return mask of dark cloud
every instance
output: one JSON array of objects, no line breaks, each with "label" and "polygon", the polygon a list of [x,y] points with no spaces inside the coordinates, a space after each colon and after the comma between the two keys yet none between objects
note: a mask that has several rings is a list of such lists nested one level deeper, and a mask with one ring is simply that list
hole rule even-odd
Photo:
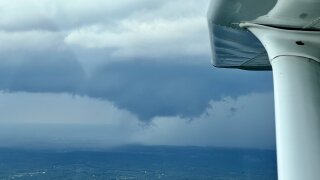
[{"label": "dark cloud", "polygon": [[237,108],[233,107],[232,107],[229,109],[231,113],[231,115],[235,115],[235,113],[239,110]]},{"label": "dark cloud", "polygon": [[187,64],[139,62],[131,62],[129,63],[114,63],[101,68],[94,74],[90,80],[89,91],[91,96],[98,97],[102,97],[114,101],[119,107],[127,109],[139,115],[139,117],[145,120],[157,116],[172,116],[177,115],[193,117],[201,114],[208,105],[209,100],[218,100],[225,96],[230,96],[236,98],[237,96],[247,94],[252,92],[271,91],[271,84],[272,80],[270,74],[265,72],[259,73],[224,70],[215,69],[205,64],[201,65]]},{"label": "dark cloud", "polygon": [[114,102],[118,107],[129,110],[137,115],[143,120],[149,120],[154,117],[159,116],[179,116],[192,118],[201,114],[207,107],[210,100],[219,100],[223,97],[229,96],[235,98],[239,96],[255,92],[262,92],[271,91],[272,85],[271,73],[267,72],[255,72],[221,69],[217,69],[212,67],[208,64],[177,63],[146,61],[141,60],[137,61],[119,62],[115,62],[103,65],[93,71],[90,76],[86,76],[81,66],[72,54],[67,52],[59,55],[47,54],[28,55],[28,59],[21,63],[10,68],[4,66],[0,70],[1,77],[0,86],[1,90],[33,92],[65,92],[73,94],[85,95],[91,97],[105,99]]},{"label": "dark cloud", "polygon": [[23,53],[18,55],[10,54],[3,58],[8,58],[2,61],[2,65],[0,69],[0,85],[2,90],[15,91],[38,92],[60,92],[79,93],[81,86],[85,79],[85,75],[83,70],[79,62],[75,58],[73,54],[68,52],[63,52],[58,54],[51,52],[44,52],[42,53],[29,53],[25,54]]}]

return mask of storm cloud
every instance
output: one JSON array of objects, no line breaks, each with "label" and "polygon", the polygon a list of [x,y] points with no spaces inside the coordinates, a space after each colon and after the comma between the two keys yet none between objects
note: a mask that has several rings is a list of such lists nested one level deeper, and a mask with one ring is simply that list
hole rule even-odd
[{"label": "storm cloud", "polygon": [[[3,42],[9,42],[0,46],[1,59],[0,64],[0,90],[15,92],[61,92],[81,95],[109,100],[115,103],[118,107],[126,109],[138,115],[141,120],[149,120],[157,116],[165,116],[178,115],[191,118],[200,115],[206,108],[210,100],[217,100],[227,96],[235,97],[254,92],[265,92],[271,90],[271,77],[269,73],[254,73],[213,69],[210,64],[210,50],[208,33],[205,16],[208,1],[169,1],[153,2],[141,0],[135,2],[124,0],[114,3],[107,1],[96,1],[88,4],[88,1],[80,1],[75,4],[62,1],[46,1],[28,0],[21,3],[15,3],[11,1],[1,1],[0,6],[4,11],[2,15],[0,38]],[[14,11],[15,8],[24,9],[23,11]]]},{"label": "storm cloud", "polygon": [[194,64],[170,63],[158,63],[146,61],[112,63],[100,67],[93,71],[90,76],[86,76],[84,71],[71,54],[60,55],[62,56],[54,56],[54,59],[46,56],[42,59],[38,58],[19,64],[19,68],[10,70],[7,66],[2,72],[2,80],[0,84],[0,89],[15,92],[43,92],[76,94],[96,98],[108,100],[114,102],[118,107],[126,109],[137,115],[143,120],[150,120],[154,117],[159,116],[171,116],[178,115],[192,118],[197,116],[204,112],[211,100],[219,100],[225,96],[229,96],[235,98],[241,95],[249,94],[255,92],[266,92],[271,91],[272,86],[270,73],[257,73],[214,69],[208,64],[200,65]]},{"label": "storm cloud", "polygon": [[[158,130],[152,131],[153,125],[169,128],[177,130],[178,126],[189,129],[179,135],[186,136],[195,127],[186,125],[193,120],[191,124],[197,121],[206,123],[196,127],[199,133],[196,138],[179,145],[213,145],[230,146],[233,138],[242,133],[238,131],[230,135],[230,143],[222,144],[217,140],[212,142],[199,140],[205,135],[200,133],[207,125],[228,128],[217,125],[230,117],[240,122],[250,118],[250,112],[246,117],[236,102],[259,104],[272,96],[272,78],[270,72],[255,72],[212,68],[208,29],[206,22],[206,12],[209,0],[169,0],[161,1],[139,0],[134,1],[124,0],[114,1],[92,0],[93,1],[81,0],[76,3],[62,0],[2,0],[0,5],[0,88],[3,108],[0,123],[5,123],[7,130],[3,130],[3,137],[12,135],[10,129],[27,127],[20,132],[30,135],[30,142],[50,142],[81,145],[89,141],[103,146],[136,143],[150,143],[154,140],[145,137],[154,137],[155,144],[180,144],[172,130],[170,139],[177,139],[169,143],[170,138],[160,139],[161,133],[157,135],[151,133],[159,133]],[[237,146],[246,146],[273,147],[273,141],[268,138],[268,143],[259,144],[257,139],[251,144],[243,138]],[[273,107],[269,105],[260,123],[273,122]],[[28,129],[34,127],[47,129],[50,123],[55,125],[50,136],[45,130],[40,130],[38,136]],[[211,109],[214,103],[215,108],[221,105],[226,108],[221,112],[231,116],[216,117]],[[118,122],[118,126],[103,126],[96,129],[96,120]],[[255,123],[250,127],[249,123],[241,127],[252,136]],[[226,98],[236,104],[228,107],[223,105]],[[85,122],[90,127],[86,132],[80,124]],[[266,123],[267,129],[273,129],[273,123]],[[23,144],[17,137],[12,144]],[[35,109],[25,110],[19,103]],[[210,118],[222,120],[211,124]],[[117,138],[105,138],[118,133]],[[34,125],[23,126],[24,121]],[[211,136],[221,137],[222,132]],[[61,141],[66,136],[70,136],[69,140]],[[16,111],[26,115],[16,116]],[[1,142],[11,144],[4,138]],[[265,138],[267,133],[257,137]],[[60,137],[55,132],[63,132]],[[44,108],[46,103],[51,110]],[[80,106],[76,102],[80,104],[81,108],[68,108]],[[272,130],[268,136],[273,137]],[[26,99],[27,105],[21,102]],[[14,104],[8,107],[5,103]],[[257,99],[246,98],[253,96]],[[33,120],[28,122],[26,117]],[[145,124],[148,128],[144,129]]]}]

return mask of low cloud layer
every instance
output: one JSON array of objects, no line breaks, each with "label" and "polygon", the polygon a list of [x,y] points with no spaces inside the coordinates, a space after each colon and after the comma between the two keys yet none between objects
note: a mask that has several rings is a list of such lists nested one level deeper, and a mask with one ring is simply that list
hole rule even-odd
[{"label": "low cloud layer", "polygon": [[64,94],[0,93],[0,100],[6,104],[1,106],[0,111],[0,119],[2,119],[0,130],[0,147],[50,148],[55,148],[59,149],[70,148],[99,149],[104,149],[129,144],[158,145],[211,146],[272,149],[275,147],[274,137],[273,104],[273,95],[266,93],[248,95],[240,97],[236,100],[229,97],[219,101],[211,101],[209,107],[199,116],[190,121],[190,119],[177,116],[166,116],[153,118],[152,123],[148,125],[144,124],[133,114],[125,110],[118,109],[111,102]]}]

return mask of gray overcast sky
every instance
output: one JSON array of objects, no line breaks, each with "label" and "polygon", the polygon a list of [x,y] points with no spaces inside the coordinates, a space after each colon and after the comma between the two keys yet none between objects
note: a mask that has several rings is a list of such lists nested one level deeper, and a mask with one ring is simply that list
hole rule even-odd
[{"label": "gray overcast sky", "polygon": [[0,147],[13,147],[104,148],[128,144],[167,145],[187,145],[268,148],[274,148],[274,118],[272,84],[271,72],[254,72],[211,68],[211,56],[206,19],[206,12],[209,0],[165,0],[161,1],[149,0],[80,0],[76,1],[54,0],[1,0],[0,5],[0,85]]}]

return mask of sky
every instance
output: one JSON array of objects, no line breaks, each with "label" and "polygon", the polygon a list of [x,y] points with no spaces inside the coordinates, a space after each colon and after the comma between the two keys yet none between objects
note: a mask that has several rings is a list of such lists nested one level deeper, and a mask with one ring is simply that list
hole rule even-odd
[{"label": "sky", "polygon": [[164,0],[160,1],[150,0],[80,0],[76,1],[54,0],[1,0],[0,5],[0,97],[0,147],[47,148],[79,148],[100,149],[132,144],[150,145],[205,146],[275,149],[275,141],[272,72],[256,72],[231,69],[216,69],[211,64],[211,53],[206,16],[209,0]]}]

